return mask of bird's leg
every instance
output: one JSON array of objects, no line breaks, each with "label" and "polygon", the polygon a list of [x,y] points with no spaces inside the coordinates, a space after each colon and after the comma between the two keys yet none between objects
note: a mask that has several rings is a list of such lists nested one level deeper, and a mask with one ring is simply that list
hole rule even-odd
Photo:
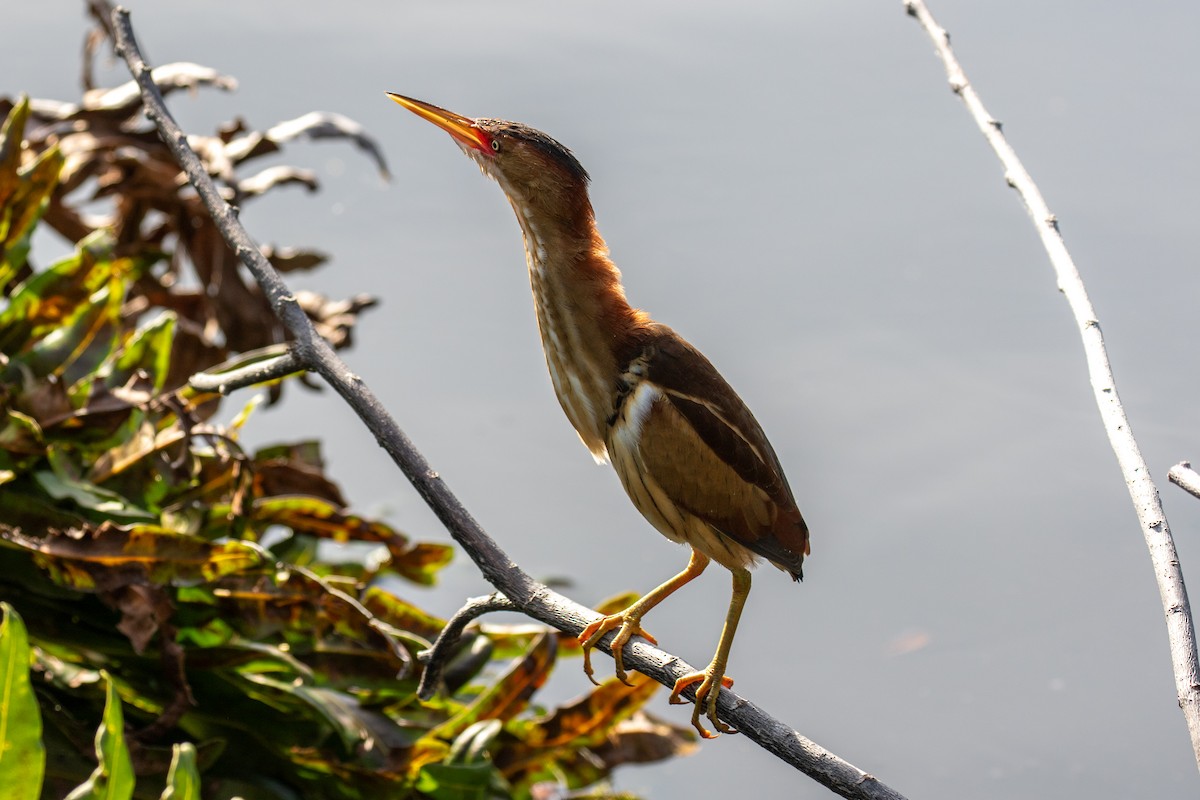
[{"label": "bird's leg", "polygon": [[717,650],[708,667],[702,672],[691,673],[678,679],[669,698],[670,703],[680,704],[686,701],[681,696],[681,691],[699,681],[692,718],[692,724],[703,738],[715,738],[715,734],[708,732],[700,721],[701,709],[720,733],[737,733],[734,729],[720,720],[717,715],[717,700],[721,687],[730,688],[734,682],[725,674],[732,643],[751,585],[751,575],[747,569],[734,569],[732,596]]},{"label": "bird's leg", "polygon": [[590,659],[590,651],[610,630],[620,627],[611,644],[611,649],[615,664],[615,675],[628,686],[627,674],[624,669],[622,652],[625,645],[633,635],[640,635],[653,644],[657,644],[656,640],[642,629],[640,622],[642,617],[674,592],[701,574],[710,562],[708,557],[693,549],[688,565],[684,570],[659,586],[622,611],[602,618],[588,625],[578,637],[583,651],[585,673],[592,682],[596,683]]}]

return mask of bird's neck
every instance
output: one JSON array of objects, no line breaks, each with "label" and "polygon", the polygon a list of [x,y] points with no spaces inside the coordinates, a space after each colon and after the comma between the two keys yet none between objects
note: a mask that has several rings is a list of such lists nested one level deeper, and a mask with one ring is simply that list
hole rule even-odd
[{"label": "bird's neck", "polygon": [[619,363],[619,355],[633,330],[649,318],[628,304],[616,265],[608,258],[607,248],[589,211],[582,219],[561,220],[525,213],[514,204],[524,236],[527,260],[539,329],[553,386],[566,415],[598,462],[607,459],[605,440],[607,421],[612,413],[624,364]]}]

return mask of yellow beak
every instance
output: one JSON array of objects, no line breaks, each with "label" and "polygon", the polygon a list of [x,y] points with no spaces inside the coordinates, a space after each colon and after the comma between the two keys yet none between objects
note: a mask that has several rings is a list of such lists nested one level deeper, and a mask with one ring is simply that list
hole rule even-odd
[{"label": "yellow beak", "polygon": [[395,102],[444,130],[461,143],[490,154],[490,138],[487,133],[475,126],[475,120],[424,102],[387,91],[387,96]]}]

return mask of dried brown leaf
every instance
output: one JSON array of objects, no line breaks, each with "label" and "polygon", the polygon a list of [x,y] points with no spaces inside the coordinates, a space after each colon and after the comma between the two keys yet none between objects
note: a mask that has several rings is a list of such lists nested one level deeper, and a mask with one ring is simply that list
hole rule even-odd
[{"label": "dried brown leaf", "polygon": [[270,245],[265,245],[261,248],[264,255],[276,270],[282,273],[286,273],[311,270],[328,260],[328,256],[318,251],[288,247],[274,247]]},{"label": "dried brown leaf", "polygon": [[302,495],[320,498],[344,508],[347,504],[338,486],[323,474],[323,464],[312,463],[297,455],[304,445],[297,445],[291,448],[271,448],[267,457],[256,456],[253,466],[255,495],[262,497],[293,495]]},{"label": "dried brown leaf", "polygon": [[280,145],[298,138],[306,138],[314,140],[329,139],[348,139],[371,158],[384,179],[390,176],[382,151],[375,140],[367,134],[360,124],[340,114],[321,112],[311,112],[300,117],[279,123],[262,133],[252,132],[229,142],[228,155],[235,163],[277,151]]},{"label": "dried brown leaf", "polygon": [[[164,95],[183,89],[194,90],[203,86],[210,86],[227,91],[236,91],[237,79],[220,73],[213,69],[189,62],[174,62],[155,67],[151,72],[152,79]],[[96,89],[85,91],[81,110],[128,114],[140,110],[142,105],[140,90],[136,82],[131,80],[115,88],[104,90]]]},{"label": "dried brown leaf", "polygon": [[170,619],[173,609],[168,595],[161,587],[131,584],[119,587],[103,594],[103,600],[121,612],[121,618],[116,627],[128,637],[136,653],[140,654],[144,652],[150,641],[158,632],[160,625]]},{"label": "dried brown leaf", "polygon": [[300,291],[294,293],[297,301],[312,320],[318,332],[335,348],[339,348],[351,346],[353,329],[361,312],[376,305],[379,300],[367,295],[359,295],[346,300],[332,300],[314,292]]},{"label": "dried brown leaf", "polygon": [[650,763],[677,756],[689,755],[698,749],[697,735],[692,728],[672,724],[643,711],[637,711],[632,718],[619,722],[606,742],[591,749],[610,769],[626,763]]},{"label": "dried brown leaf", "polygon": [[264,194],[272,189],[280,186],[296,184],[302,185],[310,191],[317,191],[318,184],[314,171],[281,165],[267,168],[252,176],[241,180],[236,183],[237,195],[242,198],[254,197]]},{"label": "dried brown leaf", "polygon": [[631,673],[629,686],[614,678],[609,679],[580,698],[560,707],[540,722],[528,743],[542,747],[580,746],[602,742],[618,722],[629,717],[657,691],[659,684],[639,673]]}]

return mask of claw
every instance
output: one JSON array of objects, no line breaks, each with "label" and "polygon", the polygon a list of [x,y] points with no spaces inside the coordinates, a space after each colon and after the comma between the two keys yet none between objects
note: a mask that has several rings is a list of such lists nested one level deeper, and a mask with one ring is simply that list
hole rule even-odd
[{"label": "claw", "polygon": [[700,721],[701,709],[719,733],[733,734],[738,732],[717,717],[717,700],[721,688],[731,688],[734,682],[732,678],[722,675],[718,677],[711,665],[706,671],[691,673],[680,678],[676,682],[668,699],[671,704],[682,704],[688,702],[681,696],[681,692],[699,681],[700,685],[696,690],[696,697],[691,722],[703,739],[716,738],[717,734],[708,731]]},{"label": "claw", "polygon": [[591,649],[600,638],[608,632],[603,626],[608,622],[612,617],[605,617],[588,625],[581,633],[578,638],[579,644],[581,645],[584,662],[584,673],[593,684],[598,686],[599,682],[594,678],[594,671],[591,661]]},{"label": "claw", "polygon": [[632,686],[623,665],[623,649],[633,635],[640,635],[652,644],[657,644],[657,640],[642,629],[639,618],[629,615],[626,611],[618,614],[609,615],[588,625],[578,637],[583,653],[585,674],[594,684],[599,685],[595,679],[590,657],[590,652],[608,632],[615,628],[619,629],[611,644],[611,649],[614,659],[616,677],[627,686]]}]

